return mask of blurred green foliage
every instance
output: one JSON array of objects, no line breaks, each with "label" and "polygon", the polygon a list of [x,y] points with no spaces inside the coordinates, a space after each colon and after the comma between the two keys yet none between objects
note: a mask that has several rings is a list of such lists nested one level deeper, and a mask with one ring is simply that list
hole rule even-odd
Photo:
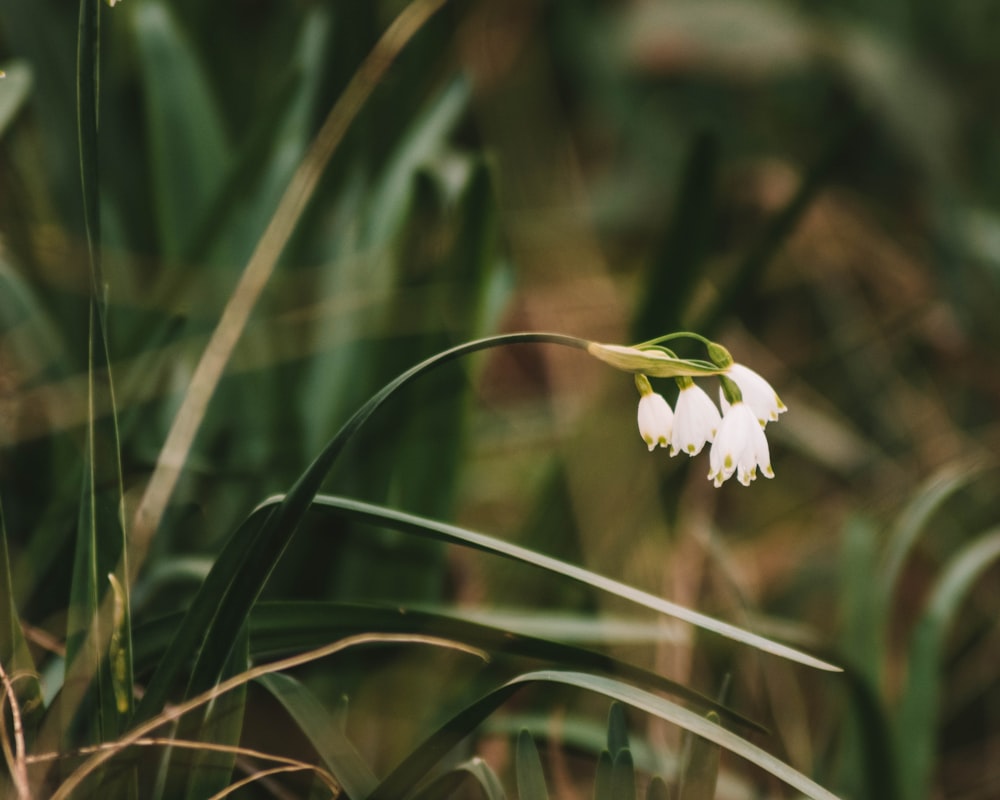
[{"label": "blurred green foliage", "polygon": [[[1000,786],[992,745],[1000,730],[996,478],[1000,269],[997,4],[762,0],[453,0],[420,28],[363,104],[323,175],[227,366],[137,579],[116,641],[134,660],[140,697],[212,568],[239,549],[259,503],[290,488],[349,416],[392,378],[437,351],[497,331],[546,328],[601,341],[639,341],[683,327],[715,337],[776,385],[791,411],[769,430],[776,480],[713,490],[703,461],[649,456],[634,432],[632,380],[561,348],[521,346],[449,364],[395,393],[346,446],[322,484],[337,494],[480,530],[820,653],[848,669],[840,678],[670,626],[636,634],[624,600],[530,567],[414,537],[359,517],[308,514],[245,597],[248,616],[161,690],[176,701],[265,659],[376,627],[366,608],[422,610],[426,635],[474,637],[452,621],[466,609],[513,611],[475,641],[490,652],[534,622],[552,647],[571,634],[549,612],[575,613],[602,659],[563,663],[643,683],[643,668],[710,697],[728,674],[733,708],[770,729],[747,737],[837,793],[856,798],[993,797]],[[117,4],[0,1],[0,555],[0,652],[34,755],[114,738],[138,720],[114,701],[133,678],[94,655],[104,693],[70,702],[88,626],[115,597],[105,574],[121,574],[118,498],[128,527],[204,348],[284,190],[327,114],[404,2],[124,0]],[[605,701],[563,684],[512,692],[483,728],[460,721],[507,680],[556,657],[540,643],[523,660],[475,668],[464,655],[397,646],[355,648],[260,680],[217,702],[182,733],[297,758],[333,773],[351,798],[369,795],[402,764],[432,777],[418,796],[503,796],[503,785],[558,797],[631,780],[624,794],[688,799],[677,757],[710,765],[689,796],[748,797],[771,787],[760,772],[708,748],[691,755],[674,730],[635,714],[624,744],[587,725],[605,713]],[[138,747],[93,778],[126,794],[154,786],[168,796],[204,797],[255,770],[233,752],[189,754]],[[36,791],[51,790],[80,763],[69,758],[31,765]],[[298,796],[323,796],[325,782],[304,769],[271,779]],[[433,744],[476,727],[444,764]],[[100,113],[92,153],[86,140],[88,110]],[[273,796],[256,780],[244,796]],[[100,17],[99,40],[80,31]],[[531,773],[533,740],[545,756]]]}]

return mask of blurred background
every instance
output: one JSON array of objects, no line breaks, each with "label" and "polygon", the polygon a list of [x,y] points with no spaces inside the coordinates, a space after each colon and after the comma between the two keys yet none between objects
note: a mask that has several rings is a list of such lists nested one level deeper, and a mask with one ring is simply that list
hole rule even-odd
[{"label": "blurred background", "polygon": [[[848,677],[809,672],[675,625],[610,650],[713,696],[730,676],[728,702],[771,729],[763,745],[844,797],[881,797],[879,771],[892,775],[899,798],[1000,796],[1000,586],[996,548],[1000,317],[1000,5],[992,2],[725,0],[454,0],[428,22],[388,70],[340,145],[228,365],[132,597],[138,623],[185,606],[226,537],[264,497],[286,490],[357,405],[403,369],[453,344],[499,331],[546,330],[623,344],[690,329],[716,340],[774,384],[790,411],[767,429],[775,480],[712,488],[706,459],[649,454],[636,432],[634,382],[579,352],[529,344],[464,359],[412,384],[374,417],[335,468],[325,488],[506,538],[803,647],[850,667]],[[403,2],[125,0],[102,11],[100,129],[102,253],[127,505],[136,503],[205,344],[285,186],[329,109]],[[88,267],[77,155],[75,67],[77,8],[54,0],[0,0],[0,400],[0,480],[16,602],[40,663],[64,635],[86,407]],[[583,619],[651,616],[521,565],[344,523],[334,536],[317,523],[295,539],[264,591],[268,599],[373,601]],[[390,659],[337,680],[330,692],[350,694],[357,745],[383,772],[406,753],[451,700],[447,656]],[[775,782],[725,756],[719,797],[791,796]],[[559,797],[583,797],[568,745],[550,757]],[[500,717],[475,746],[504,768],[506,732]],[[676,732],[636,716],[633,730],[664,749],[676,748]],[[554,713],[567,700],[557,693],[514,705]],[[672,381],[654,383],[672,401]]]}]

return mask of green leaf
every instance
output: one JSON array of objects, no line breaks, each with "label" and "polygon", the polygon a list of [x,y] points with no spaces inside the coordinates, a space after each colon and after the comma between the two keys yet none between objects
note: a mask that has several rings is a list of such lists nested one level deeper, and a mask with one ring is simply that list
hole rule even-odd
[{"label": "green leaf", "polygon": [[[706,710],[713,709],[733,722],[760,731],[765,730],[744,716],[683,685],[657,674],[604,654],[547,639],[524,635],[512,628],[487,625],[452,614],[415,608],[331,602],[262,602],[255,606],[250,616],[252,658],[256,659],[272,657],[319,647],[326,643],[361,633],[427,633],[481,648],[500,658],[520,657],[544,660],[556,665],[581,667],[617,675],[642,685],[680,697]],[[141,672],[158,663],[172,646],[171,640],[181,620],[179,613],[142,626],[134,633],[136,668]]]},{"label": "green leaf", "polygon": [[646,800],[671,800],[671,794],[668,786],[664,780],[659,776],[654,776],[651,780],[647,788],[646,796]]},{"label": "green leaf", "polygon": [[578,672],[542,670],[523,674],[494,689],[453,717],[427,739],[387,776],[368,800],[398,800],[409,797],[410,788],[423,778],[455,745],[471,732],[517,691],[527,685],[540,682],[574,686],[587,691],[598,693],[675,724],[721,746],[758,766],[814,800],[836,800],[836,796],[790,766],[739,736],[672,702],[617,680]]},{"label": "green leaf", "polygon": [[612,767],[610,792],[609,797],[613,800],[636,800],[636,783],[634,763],[631,751],[627,747],[618,751],[614,758]]},{"label": "green leaf", "polygon": [[533,738],[527,730],[522,730],[518,735],[516,747],[516,772],[519,800],[549,800],[540,756]]},{"label": "green leaf", "polygon": [[878,685],[883,664],[885,638],[879,622],[885,618],[886,609],[880,606],[882,585],[877,570],[878,531],[869,520],[856,516],[847,521],[843,534],[840,599],[842,611],[841,647],[848,663],[863,673],[873,686]]},{"label": "green leaf", "polygon": [[0,661],[9,679],[18,678],[13,681],[15,696],[28,735],[42,710],[43,699],[36,669],[25,639],[14,599],[6,529],[2,503],[0,503],[0,580],[2,587],[0,594]]},{"label": "green leaf", "polygon": [[611,800],[612,784],[612,777],[614,760],[611,754],[608,750],[602,750],[598,757],[595,770],[594,789],[593,796],[595,800]]},{"label": "green leaf", "polygon": [[624,706],[620,703],[612,703],[609,710],[608,718],[607,749],[614,758],[621,750],[629,749],[629,742],[627,730],[627,723]]},{"label": "green leaf", "polygon": [[745,255],[731,279],[720,289],[718,297],[708,311],[693,325],[693,329],[709,334],[741,303],[753,296],[754,290],[768,265],[795,229],[816,197],[833,176],[841,160],[855,145],[861,121],[856,115],[838,123],[837,129],[827,141],[824,149],[809,167],[795,192],[785,205],[769,219],[756,242]]},{"label": "green leaf", "polygon": [[[684,738],[679,785],[679,800],[714,800],[719,769],[720,745],[692,733],[687,733]],[[719,725],[719,717],[710,711],[707,716],[708,722]]]},{"label": "green leaf", "polygon": [[[374,524],[499,555],[562,575],[643,606],[760,650],[815,668],[832,671],[840,671],[838,667],[734,625],[712,618],[659,597],[569,563],[502,540],[455,526],[351,499],[324,495],[316,497],[316,506],[357,519],[364,519]],[[286,500],[272,497],[266,504],[271,505]]]},{"label": "green leaf", "polygon": [[146,122],[149,133],[154,199],[161,252],[168,261],[175,262],[189,250],[198,234],[200,225],[225,177],[229,154],[222,120],[206,79],[192,48],[175,22],[170,8],[159,0],[145,0],[131,9],[134,32],[146,100]]},{"label": "green leaf", "polygon": [[274,696],[285,709],[319,755],[325,765],[343,788],[349,798],[362,798],[368,796],[377,785],[378,780],[345,734],[338,720],[324,710],[321,700],[300,682],[289,676],[281,673],[273,673],[257,679],[258,683]]},{"label": "green leaf", "polygon": [[406,216],[407,206],[412,197],[412,182],[417,169],[443,150],[446,140],[467,107],[471,93],[470,81],[461,75],[449,83],[418,118],[411,123],[374,189],[366,215],[368,221],[367,230],[362,243],[371,246],[385,245],[398,231]]},{"label": "green leaf", "polygon": [[642,301],[633,320],[631,337],[632,341],[647,341],[660,335],[663,331],[682,327],[683,312],[701,272],[700,267],[712,245],[713,211],[717,165],[719,160],[719,148],[715,137],[703,133],[695,139],[684,170],[669,226],[644,278],[646,287],[640,294]]},{"label": "green leaf", "polygon": [[[122,485],[118,433],[110,365],[101,261],[101,233],[99,203],[98,136],[100,4],[97,0],[80,0],[77,59],[77,114],[81,184],[90,269],[88,352],[88,390],[91,412],[87,424],[74,563],[67,615],[66,682],[75,692],[63,698],[62,712],[66,717],[65,732],[82,724],[84,741],[105,742],[119,736],[132,709],[131,630],[122,504]],[[112,409],[107,427],[99,427],[92,410],[99,405]],[[119,592],[112,591],[112,581],[117,581]],[[98,491],[99,485],[112,488]]]},{"label": "green leaf", "polygon": [[913,548],[932,517],[950,497],[984,472],[988,465],[969,462],[960,462],[946,465],[934,473],[916,489],[910,502],[900,514],[891,532],[881,566],[882,576],[878,583],[880,590],[880,601],[877,607],[887,613],[898,586],[903,567]]},{"label": "green leaf", "polygon": [[23,106],[31,90],[32,84],[32,72],[30,66],[24,62],[19,60],[10,62],[3,66],[4,77],[0,81],[0,138],[12,123]]},{"label": "green leaf", "polygon": [[140,719],[149,718],[161,708],[168,690],[183,665],[196,659],[188,681],[187,698],[214,685],[231,648],[234,634],[245,622],[264,585],[310,507],[325,477],[347,443],[364,423],[395,391],[429,370],[476,351],[512,344],[547,343],[583,349],[586,343],[575,337],[545,333],[520,333],[485,338],[460,345],[433,356],[402,373],[367,400],[344,425],[280,501],[257,511],[230,538],[191,605],[186,618],[177,631],[177,636],[151,680],[140,706]]},{"label": "green leaf", "polygon": [[471,779],[477,783],[485,800],[506,800],[506,795],[498,776],[487,763],[475,756],[471,760],[458,765],[433,781],[414,796],[414,800],[439,800],[443,798],[451,798],[456,791]]},{"label": "green leaf", "polygon": [[1000,528],[993,528],[961,549],[949,562],[946,569],[936,582],[926,607],[911,637],[907,663],[908,667],[907,683],[898,714],[898,756],[901,796],[905,800],[919,800],[928,796],[935,762],[935,745],[938,734],[938,707],[940,700],[941,667],[952,622],[968,592],[985,571],[1000,559]]},{"label": "green leaf", "polygon": [[[203,714],[195,712],[183,721],[178,731],[179,738],[188,738],[185,734],[186,723],[199,719],[192,740],[236,746],[240,743],[247,697],[247,684],[242,685],[217,697],[206,708]],[[235,754],[205,750],[197,753],[187,771],[186,800],[200,800],[214,795],[230,784],[236,760]],[[249,634],[245,627],[227,666],[220,678],[226,679],[242,673],[249,668]]]}]

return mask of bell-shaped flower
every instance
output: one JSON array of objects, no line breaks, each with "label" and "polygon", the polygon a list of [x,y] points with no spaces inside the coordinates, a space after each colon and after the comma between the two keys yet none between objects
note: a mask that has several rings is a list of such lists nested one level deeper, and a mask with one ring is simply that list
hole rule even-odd
[{"label": "bell-shaped flower", "polygon": [[746,402],[739,401],[730,404],[724,415],[710,452],[710,472],[708,477],[718,487],[735,473],[742,484],[747,487],[756,477],[758,466],[766,478],[774,478],[774,473],[770,461],[768,445],[763,428],[756,414]]},{"label": "bell-shaped flower", "polygon": [[697,455],[703,448],[706,442],[713,442],[721,422],[721,416],[716,406],[706,392],[689,379],[679,379],[680,388],[674,414],[672,433],[670,439],[670,455],[674,456],[679,452],[684,452],[691,456]]},{"label": "bell-shaped flower", "polygon": [[651,452],[656,446],[666,447],[670,441],[673,421],[673,413],[668,403],[663,396],[650,390],[641,395],[638,406],[638,427],[641,436]]},{"label": "bell-shaped flower", "polygon": [[[769,421],[777,421],[780,414],[788,410],[768,381],[753,370],[741,364],[735,363],[729,366],[725,374],[739,387],[744,402],[752,411],[763,428]],[[720,400],[724,413],[728,411],[729,404],[722,392],[720,392]]]}]

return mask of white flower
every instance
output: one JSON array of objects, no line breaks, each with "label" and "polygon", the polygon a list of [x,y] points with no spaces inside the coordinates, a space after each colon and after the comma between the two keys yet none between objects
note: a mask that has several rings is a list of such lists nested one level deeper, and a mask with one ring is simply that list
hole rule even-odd
[{"label": "white flower", "polygon": [[766,478],[774,478],[774,473],[770,463],[768,444],[762,427],[753,410],[744,402],[737,402],[730,405],[723,418],[710,452],[710,471],[708,478],[718,487],[736,472],[739,482],[746,486],[756,478],[758,466]]},{"label": "white flower", "polygon": [[651,452],[657,446],[666,447],[670,441],[673,418],[673,413],[669,405],[662,395],[650,391],[641,395],[638,406],[638,426],[640,434]]},{"label": "white flower", "polygon": [[697,455],[703,448],[705,443],[713,441],[721,422],[720,413],[706,392],[690,380],[685,385],[681,386],[676,406],[670,443],[670,455],[673,456],[682,451],[691,456]]},{"label": "white flower", "polygon": [[[786,412],[787,408],[767,380],[751,369],[743,365],[734,363],[727,370],[726,375],[739,387],[744,403],[750,407],[762,427],[770,421],[777,421],[780,414]],[[720,390],[720,400],[724,414],[730,406],[724,395]]]}]

